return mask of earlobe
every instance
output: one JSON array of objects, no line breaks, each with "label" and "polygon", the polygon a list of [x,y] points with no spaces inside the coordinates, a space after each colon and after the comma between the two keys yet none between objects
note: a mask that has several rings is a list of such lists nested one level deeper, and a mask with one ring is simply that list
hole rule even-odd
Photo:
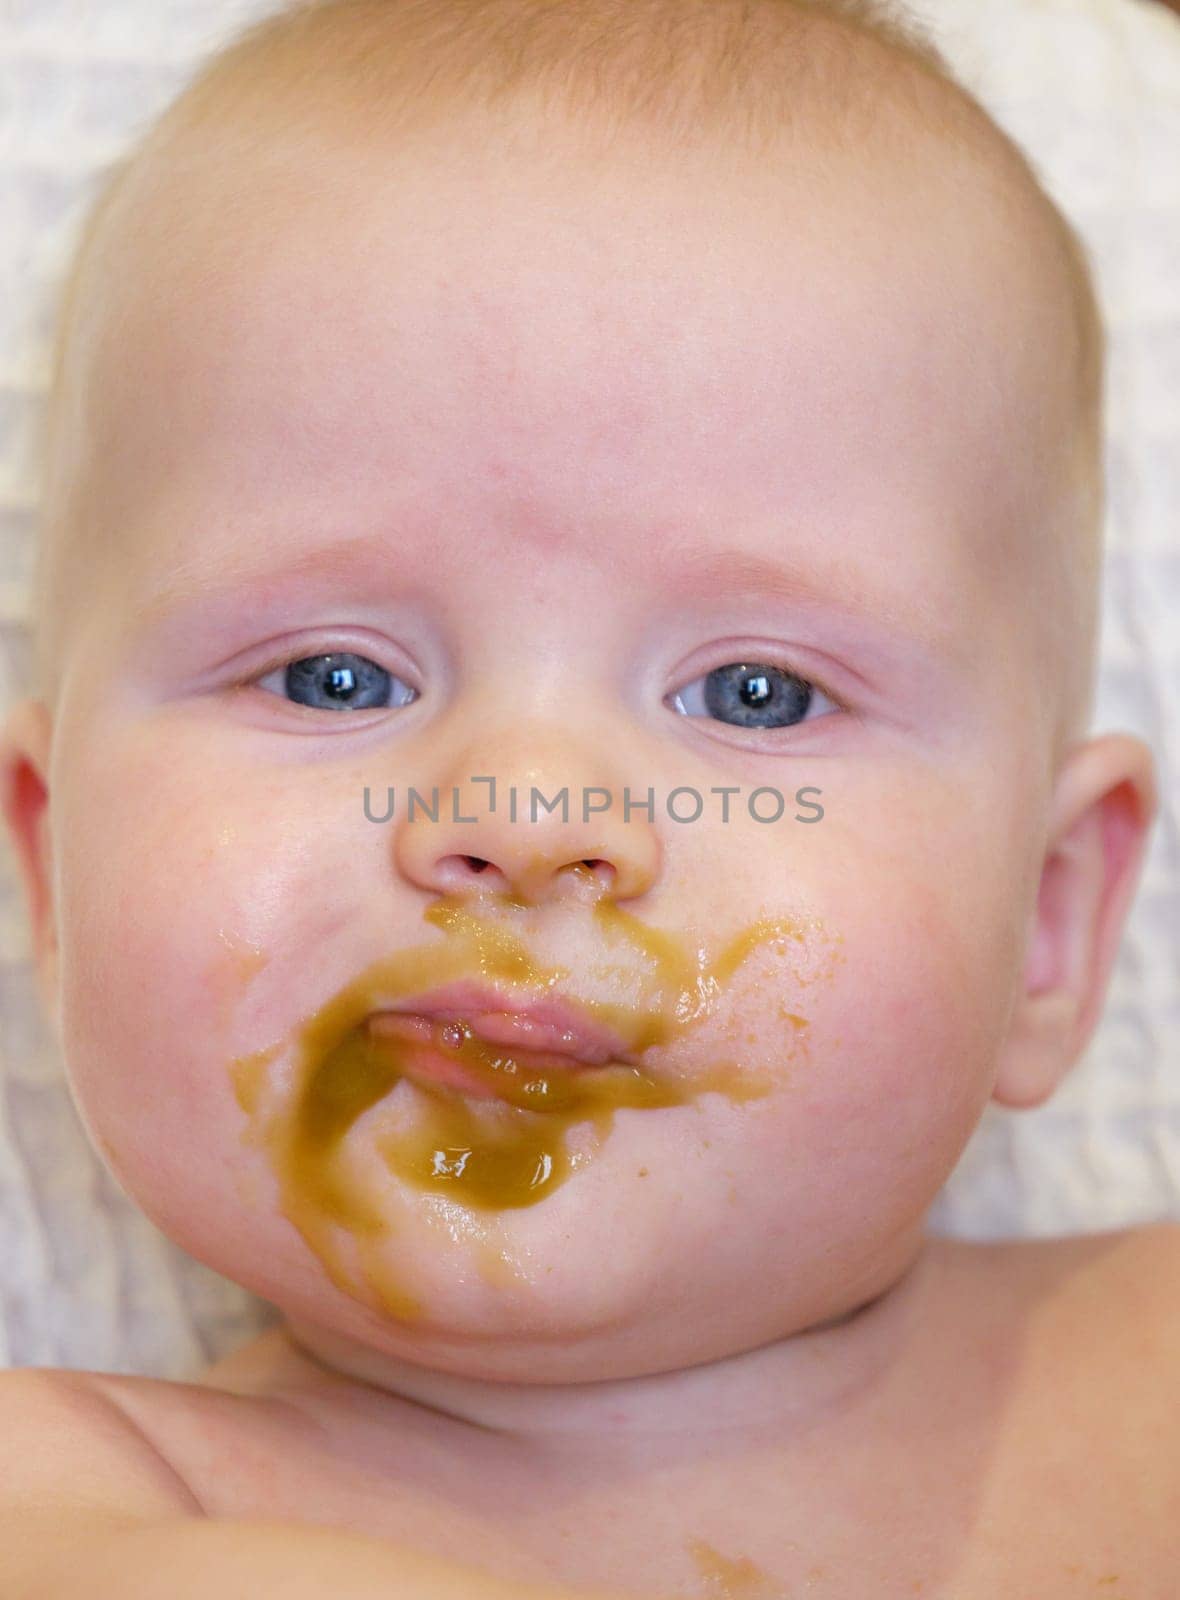
[{"label": "earlobe", "polygon": [[31,934],[32,951],[43,1003],[55,1026],[57,1017],[58,957],[56,910],[54,902],[52,852],[49,827],[49,760],[53,722],[48,706],[40,699],[25,699],[13,708],[0,734],[0,804],[24,893]]},{"label": "earlobe", "polygon": [[1090,740],[1072,750],[1059,775],[1054,796],[1037,899],[1029,929],[1022,985],[999,1064],[992,1098],[1008,1107],[1032,1107],[1046,1100],[1083,1051],[1097,1024],[1158,804],[1152,751],[1139,739],[1121,733]]}]

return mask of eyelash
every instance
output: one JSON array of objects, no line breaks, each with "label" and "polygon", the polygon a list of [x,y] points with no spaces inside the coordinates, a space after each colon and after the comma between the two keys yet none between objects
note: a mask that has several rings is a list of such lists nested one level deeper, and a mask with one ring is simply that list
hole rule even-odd
[{"label": "eyelash", "polygon": [[[708,667],[665,697],[665,705],[680,700],[680,707],[672,706],[677,713],[693,721],[707,723],[712,727],[732,730],[737,733],[759,733],[765,736],[784,735],[807,722],[819,720],[833,712],[847,712],[848,708],[840,698],[809,673],[782,658],[779,652],[767,647],[744,649],[739,646],[735,653],[715,666]],[[796,721],[767,726],[728,722],[707,712],[690,712],[683,709],[683,699],[689,690],[701,685],[715,672],[738,665],[750,668],[761,667],[770,668],[804,685],[813,696],[827,702],[826,708],[814,713],[810,700],[803,716]]]},{"label": "eyelash", "polygon": [[[240,688],[257,688],[284,703],[304,712],[317,713],[328,708],[307,706],[287,697],[282,691],[265,688],[264,680],[278,674],[284,674],[292,667],[304,661],[318,661],[329,656],[347,656],[376,668],[392,680],[391,692],[395,697],[399,688],[409,691],[408,698],[392,705],[358,708],[364,710],[400,710],[420,698],[420,692],[405,673],[385,664],[375,656],[367,654],[365,650],[337,642],[329,646],[315,646],[288,651],[239,682]],[[330,711],[329,716],[340,717],[342,711]]]},{"label": "eyelash", "polygon": [[[410,680],[361,649],[353,649],[337,641],[330,647],[316,645],[285,651],[239,682],[238,688],[255,687],[286,704],[303,711],[340,717],[343,713],[302,704],[285,696],[282,692],[263,688],[263,680],[301,661],[316,660],[329,655],[349,655],[377,667],[409,692],[409,698],[396,705],[360,708],[366,710],[402,710],[419,699],[422,693]],[[662,702],[667,706],[723,667],[741,664],[770,667],[801,682],[828,703],[829,708],[818,716],[849,711],[847,705],[822,683],[769,647],[746,649],[740,647],[727,659],[708,667],[667,694]],[[743,727],[736,723],[728,723],[706,713],[691,713],[671,707],[676,714],[694,722],[702,722],[741,733],[757,732],[766,735],[780,734],[818,718],[806,715],[797,722],[767,728]]]}]

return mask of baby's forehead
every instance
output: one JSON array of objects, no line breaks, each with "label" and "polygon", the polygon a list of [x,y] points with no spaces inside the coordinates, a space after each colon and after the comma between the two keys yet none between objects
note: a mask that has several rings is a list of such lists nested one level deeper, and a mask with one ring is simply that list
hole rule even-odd
[{"label": "baby's forehead", "polygon": [[[704,319],[752,360],[765,359],[768,335],[809,350],[854,345],[863,370],[894,340],[917,341],[930,375],[953,353],[965,370],[991,357],[1039,354],[1058,372],[1063,364],[1050,355],[1071,333],[1061,274],[1035,221],[992,172],[970,170],[935,137],[852,155],[809,135],[786,141],[773,160],[756,164],[725,148],[658,153],[620,146],[608,160],[589,153],[575,130],[532,129],[499,150],[476,121],[460,117],[392,152],[380,143],[278,139],[252,149],[182,147],[130,196],[106,243],[102,288],[91,295],[96,375],[117,382],[130,340],[177,364],[235,363],[244,329],[271,330],[279,346],[314,341],[317,327],[355,328],[364,342],[374,326],[429,312],[438,323],[500,317],[503,333],[527,336],[531,313],[559,301],[569,312],[567,331],[610,309],[616,321],[595,330],[603,359],[621,326],[621,310],[639,345],[647,322],[683,351],[693,319]],[[594,359],[593,343],[582,340],[578,353]]]},{"label": "baby's forehead", "polygon": [[[303,98],[294,106],[282,73],[263,51],[247,57],[219,90],[215,85],[132,165],[120,219],[107,230],[106,267],[92,274],[128,299],[176,291],[169,316],[202,315],[194,294],[240,280],[282,250],[295,261],[302,241],[316,248],[326,295],[353,292],[331,251],[348,209],[401,200],[405,255],[414,256],[416,220],[406,204],[437,214],[440,204],[477,212],[489,238],[517,228],[516,258],[543,259],[550,245],[540,217],[528,235],[520,234],[520,209],[501,215],[485,200],[530,168],[544,185],[576,169],[581,194],[594,198],[583,228],[588,258],[611,226],[633,238],[644,222],[627,196],[681,192],[732,234],[773,249],[827,233],[827,263],[842,269],[855,253],[877,281],[884,310],[898,293],[936,300],[957,268],[953,257],[987,259],[999,299],[1008,285],[1013,311],[1038,301],[1039,325],[1021,331],[1030,346],[1059,347],[1074,340],[1074,319],[1059,314],[1075,298],[1049,208],[1015,153],[976,105],[925,67],[871,37],[830,27],[810,30],[799,52],[818,61],[811,75],[797,70],[788,113],[771,141],[746,137],[717,114],[671,137],[591,106],[542,108],[521,88],[512,107],[494,112],[446,96],[393,129],[366,119],[367,102],[355,79],[335,78],[326,62],[284,68]],[[657,203],[652,226],[663,225],[669,258],[683,246]],[[795,291],[788,265],[778,291],[788,303]],[[811,261],[817,276],[826,270],[825,251],[817,247]],[[462,184],[465,175],[484,185],[482,196]]]},{"label": "baby's forehead", "polygon": [[[1055,427],[1067,402],[1058,351],[1070,333],[1060,271],[1038,212],[992,154],[904,116],[873,146],[848,145],[823,118],[796,126],[763,158],[715,141],[659,149],[618,138],[607,156],[576,122],[520,123],[498,141],[485,120],[459,111],[396,146],[328,122],[301,128],[225,124],[211,141],[189,129],[131,174],[104,241],[104,289],[91,295],[88,401],[109,485],[125,460],[196,461],[200,440],[255,458],[261,483],[301,466],[320,475],[316,490],[331,493],[329,459],[355,477],[355,450],[370,442],[369,467],[387,480],[407,379],[426,449],[463,398],[483,405],[462,420],[474,445],[490,417],[513,415],[514,435],[535,457],[556,417],[621,436],[640,414],[648,430],[663,415],[684,459],[725,460],[735,491],[764,477],[770,423],[790,437],[814,501],[823,471],[842,472],[836,437],[863,475],[905,472],[914,503],[923,493],[916,458],[964,450],[941,404],[1003,399],[993,420],[981,410],[974,444],[979,476],[1003,498],[1013,393],[1025,395],[1029,431],[1012,454],[1032,462],[1031,435]],[[514,413],[506,375],[521,368],[551,376],[534,397],[535,414]],[[628,487],[674,509],[649,452],[646,481]],[[1013,570],[1025,560],[1024,546],[999,540],[986,549]],[[779,502],[802,506],[800,481],[783,483]],[[323,454],[305,447],[317,434],[330,443]],[[734,409],[740,375],[749,410]],[[268,426],[272,456],[256,448]],[[314,427],[299,406],[317,407]],[[370,426],[382,414],[393,432]]]},{"label": "baby's forehead", "polygon": [[[959,388],[956,405],[1004,389],[1003,407],[1034,398],[1032,427],[1066,408],[1072,323],[1059,265],[1037,220],[991,171],[957,161],[936,137],[865,156],[796,136],[764,164],[721,150],[658,153],[620,148],[611,162],[591,159],[573,132],[563,152],[549,129],[535,130],[502,152],[462,122],[389,154],[382,146],[324,141],[313,154],[278,143],[260,159],[177,170],[141,206],[134,258],[117,277],[134,306],[118,325],[163,363],[175,359],[186,388],[202,367],[210,385],[256,377],[281,392],[294,368],[311,377],[310,356],[339,354],[339,382],[325,398],[352,409],[358,382],[374,401],[384,375],[394,387],[403,350],[414,352],[429,321],[442,367],[465,352],[510,364],[544,358],[569,382],[614,380],[624,410],[638,404],[638,388],[683,388],[694,345],[708,350],[708,374],[724,377],[726,360],[763,380],[766,400],[838,407],[867,387],[892,385],[894,414],[874,418],[874,436],[923,422],[939,392]],[[243,333],[274,353],[248,372]],[[852,429],[857,419],[850,403],[827,424]],[[123,351],[109,344],[107,369],[118,372]],[[874,438],[847,439],[867,451]],[[751,420],[733,415],[731,432]]]},{"label": "baby's forehead", "polygon": [[[809,533],[811,576],[823,572],[822,534],[840,532],[844,566],[893,539],[896,575],[908,575],[949,612],[967,525],[1005,467],[988,345],[1021,350],[1003,331],[1015,296],[1002,292],[1003,262],[977,276],[980,255],[947,227],[939,283],[917,299],[944,206],[898,187],[887,201],[851,165],[843,194],[832,171],[772,179],[755,167],[704,188],[708,169],[687,161],[612,173],[485,154],[463,139],[409,153],[393,173],[372,152],[333,146],[313,169],[289,157],[235,168],[229,183],[212,169],[161,191],[140,225],[135,311],[102,364],[101,454],[131,529],[155,546],[160,513],[145,521],[135,507],[188,497],[204,526],[173,518],[177,539],[157,546],[161,570],[200,540],[206,566],[232,564],[231,542],[213,529],[267,528],[275,550],[299,556],[331,517],[374,525],[410,480],[437,511],[399,521],[399,561],[428,577],[446,527],[481,528],[484,552],[495,551],[495,528],[554,557],[566,529],[615,554],[638,580],[663,550],[710,543],[738,560],[784,553],[783,528]],[[925,536],[941,560],[920,573],[907,563]],[[966,416],[976,407],[973,440],[946,421],[949,406]],[[958,333],[963,306],[972,317],[967,362]],[[524,510],[502,511],[510,487]]]}]

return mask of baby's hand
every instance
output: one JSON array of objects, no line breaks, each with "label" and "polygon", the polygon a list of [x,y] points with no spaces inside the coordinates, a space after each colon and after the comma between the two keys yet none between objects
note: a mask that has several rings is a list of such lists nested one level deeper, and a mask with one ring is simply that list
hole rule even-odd
[{"label": "baby's hand", "polygon": [[0,1571],[3,1575],[3,1600],[224,1600],[228,1597],[282,1595],[284,1600],[575,1600],[571,1594],[550,1586],[501,1581],[472,1569],[368,1536],[297,1523],[207,1519],[186,1485],[116,1405],[89,1385],[85,1374],[20,1368],[0,1375]]}]

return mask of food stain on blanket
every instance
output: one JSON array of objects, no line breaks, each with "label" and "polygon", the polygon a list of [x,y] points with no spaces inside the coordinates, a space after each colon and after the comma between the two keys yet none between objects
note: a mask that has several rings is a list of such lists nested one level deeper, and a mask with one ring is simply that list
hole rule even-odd
[{"label": "food stain on blanket", "polygon": [[[569,976],[568,968],[536,961],[517,929],[529,909],[509,895],[482,901],[478,913],[461,897],[441,896],[423,916],[446,936],[377,961],[312,1016],[297,1032],[293,1070],[280,1070],[286,1039],[233,1061],[230,1072],[238,1104],[250,1120],[242,1139],[265,1152],[278,1185],[280,1209],[314,1251],[339,1289],[403,1320],[419,1318],[423,1307],[389,1271],[388,1173],[413,1189],[458,1201],[475,1222],[546,1199],[602,1147],[620,1107],[650,1111],[689,1104],[710,1091],[739,1103],[768,1096],[784,1084],[783,1066],[807,1051],[807,1021],[780,1002],[776,1009],[789,1026],[773,1069],[760,1071],[711,1051],[706,1060],[678,1073],[662,1047],[684,1044],[711,1015],[740,967],[763,946],[787,954],[793,978],[807,965],[818,922],[767,916],[743,930],[711,961],[677,937],[652,929],[604,898],[592,907],[601,945],[622,948],[623,962],[586,969],[610,977],[614,1000],[581,1001],[576,1008],[589,1030],[623,1043],[607,1060],[490,1041],[467,1022],[416,1014],[398,1002],[450,984],[494,985],[497,994],[539,995]],[[486,1249],[483,1264],[487,1281],[512,1279],[493,1249]],[[350,1253],[369,1292],[345,1264]],[[581,1149],[571,1150],[566,1136],[576,1128]]]}]

